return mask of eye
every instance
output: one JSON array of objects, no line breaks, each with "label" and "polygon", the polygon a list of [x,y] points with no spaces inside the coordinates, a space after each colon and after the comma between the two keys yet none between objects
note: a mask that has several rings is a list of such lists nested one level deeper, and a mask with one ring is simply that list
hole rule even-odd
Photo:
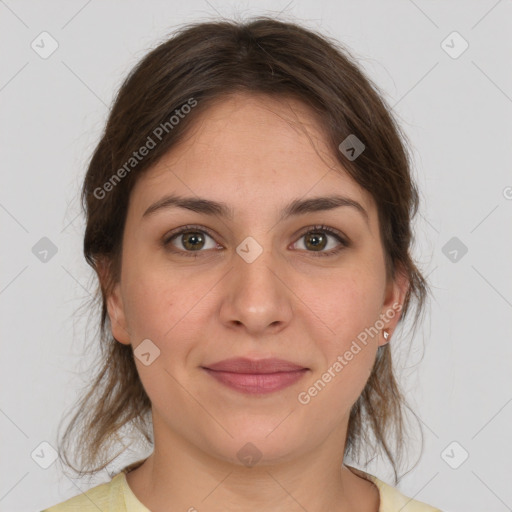
[{"label": "eye", "polygon": [[[193,252],[201,252],[202,249],[215,249],[218,244],[213,240],[213,236],[204,228],[196,226],[186,226],[172,233],[164,239],[163,244],[164,246],[173,252],[179,253],[188,256],[196,257],[197,255]],[[171,245],[178,248],[176,250],[169,247]],[[209,246],[207,238],[211,240]],[[176,245],[174,242],[176,239]]]},{"label": "eye", "polygon": [[[172,252],[191,257],[198,257],[200,252],[204,252],[203,249],[215,249],[221,247],[214,240],[214,236],[208,229],[201,226],[193,226],[189,225],[181,228],[168,234],[162,242],[163,246]],[[333,229],[323,225],[310,227],[301,235],[299,240],[304,239],[303,245],[306,251],[311,253],[315,256],[329,256],[334,255],[350,245],[341,233]],[[329,245],[335,246],[326,251]],[[338,242],[337,247],[335,242],[328,240],[331,239]],[[296,241],[294,245],[300,243]]]},{"label": "eye", "polygon": [[[323,225],[308,228],[306,232],[302,234],[299,240],[304,239],[303,245],[308,252],[317,253],[313,256],[326,256],[335,255],[343,249],[349,246],[349,244],[343,236],[338,231]],[[333,243],[329,244],[329,238],[337,240],[339,244]],[[323,251],[330,245],[332,246],[327,251]],[[297,245],[300,242],[296,242]]]}]

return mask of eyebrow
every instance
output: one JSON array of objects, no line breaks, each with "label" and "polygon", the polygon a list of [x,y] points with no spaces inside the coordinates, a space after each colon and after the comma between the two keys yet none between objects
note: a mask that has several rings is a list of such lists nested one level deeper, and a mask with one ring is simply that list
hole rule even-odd
[{"label": "eyebrow", "polygon": [[[163,197],[147,208],[142,217],[147,218],[151,216],[157,212],[172,208],[181,208],[208,215],[221,217],[231,220],[234,218],[234,210],[225,203],[198,197],[187,197],[171,194]],[[367,212],[360,203],[350,198],[339,195],[328,195],[330,196],[317,197],[305,199],[296,199],[289,203],[281,212],[279,220],[280,222],[292,216],[302,215],[308,213],[331,210],[340,207],[348,206],[353,208],[363,216],[369,226],[369,217]]]}]

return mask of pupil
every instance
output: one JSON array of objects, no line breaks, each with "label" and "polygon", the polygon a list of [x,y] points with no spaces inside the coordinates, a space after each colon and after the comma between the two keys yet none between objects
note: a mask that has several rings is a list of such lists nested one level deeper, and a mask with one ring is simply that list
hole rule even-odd
[{"label": "pupil", "polygon": [[[195,249],[200,248],[201,239],[202,239],[201,235],[197,233],[187,233],[183,236],[185,237],[184,246],[187,247],[187,244],[191,243],[191,248]],[[200,242],[197,245],[196,242]]]},{"label": "pupil", "polygon": [[325,244],[325,236],[324,238],[322,234],[314,233],[316,234],[311,234],[309,238],[309,241],[314,240],[316,240],[316,242],[314,241],[312,245],[316,248],[321,247],[319,248],[324,248]]}]

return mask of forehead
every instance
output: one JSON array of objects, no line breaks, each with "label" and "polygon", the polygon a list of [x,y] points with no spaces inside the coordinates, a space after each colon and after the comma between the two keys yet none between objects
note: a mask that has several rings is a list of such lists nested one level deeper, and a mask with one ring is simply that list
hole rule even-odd
[{"label": "forehead", "polygon": [[298,198],[336,193],[351,197],[361,203],[370,214],[374,208],[372,197],[351,178],[329,149],[325,133],[320,123],[308,106],[293,98],[277,98],[261,95],[238,93],[216,102],[202,112],[185,138],[165,155],[138,180],[132,192],[131,202],[141,216],[143,209],[166,193],[173,192],[189,196],[195,195],[232,204],[235,210],[270,208]]}]

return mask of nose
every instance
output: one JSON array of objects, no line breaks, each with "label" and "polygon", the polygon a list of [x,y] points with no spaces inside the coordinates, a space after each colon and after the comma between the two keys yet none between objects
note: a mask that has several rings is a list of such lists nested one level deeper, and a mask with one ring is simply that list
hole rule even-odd
[{"label": "nose", "polygon": [[253,336],[262,336],[266,334],[277,334],[291,322],[293,293],[287,280],[286,271],[283,265],[279,265],[271,250],[264,249],[262,253],[253,260],[245,257],[243,250],[233,256],[233,266],[225,278],[220,313],[222,323],[231,329],[240,329]]}]

